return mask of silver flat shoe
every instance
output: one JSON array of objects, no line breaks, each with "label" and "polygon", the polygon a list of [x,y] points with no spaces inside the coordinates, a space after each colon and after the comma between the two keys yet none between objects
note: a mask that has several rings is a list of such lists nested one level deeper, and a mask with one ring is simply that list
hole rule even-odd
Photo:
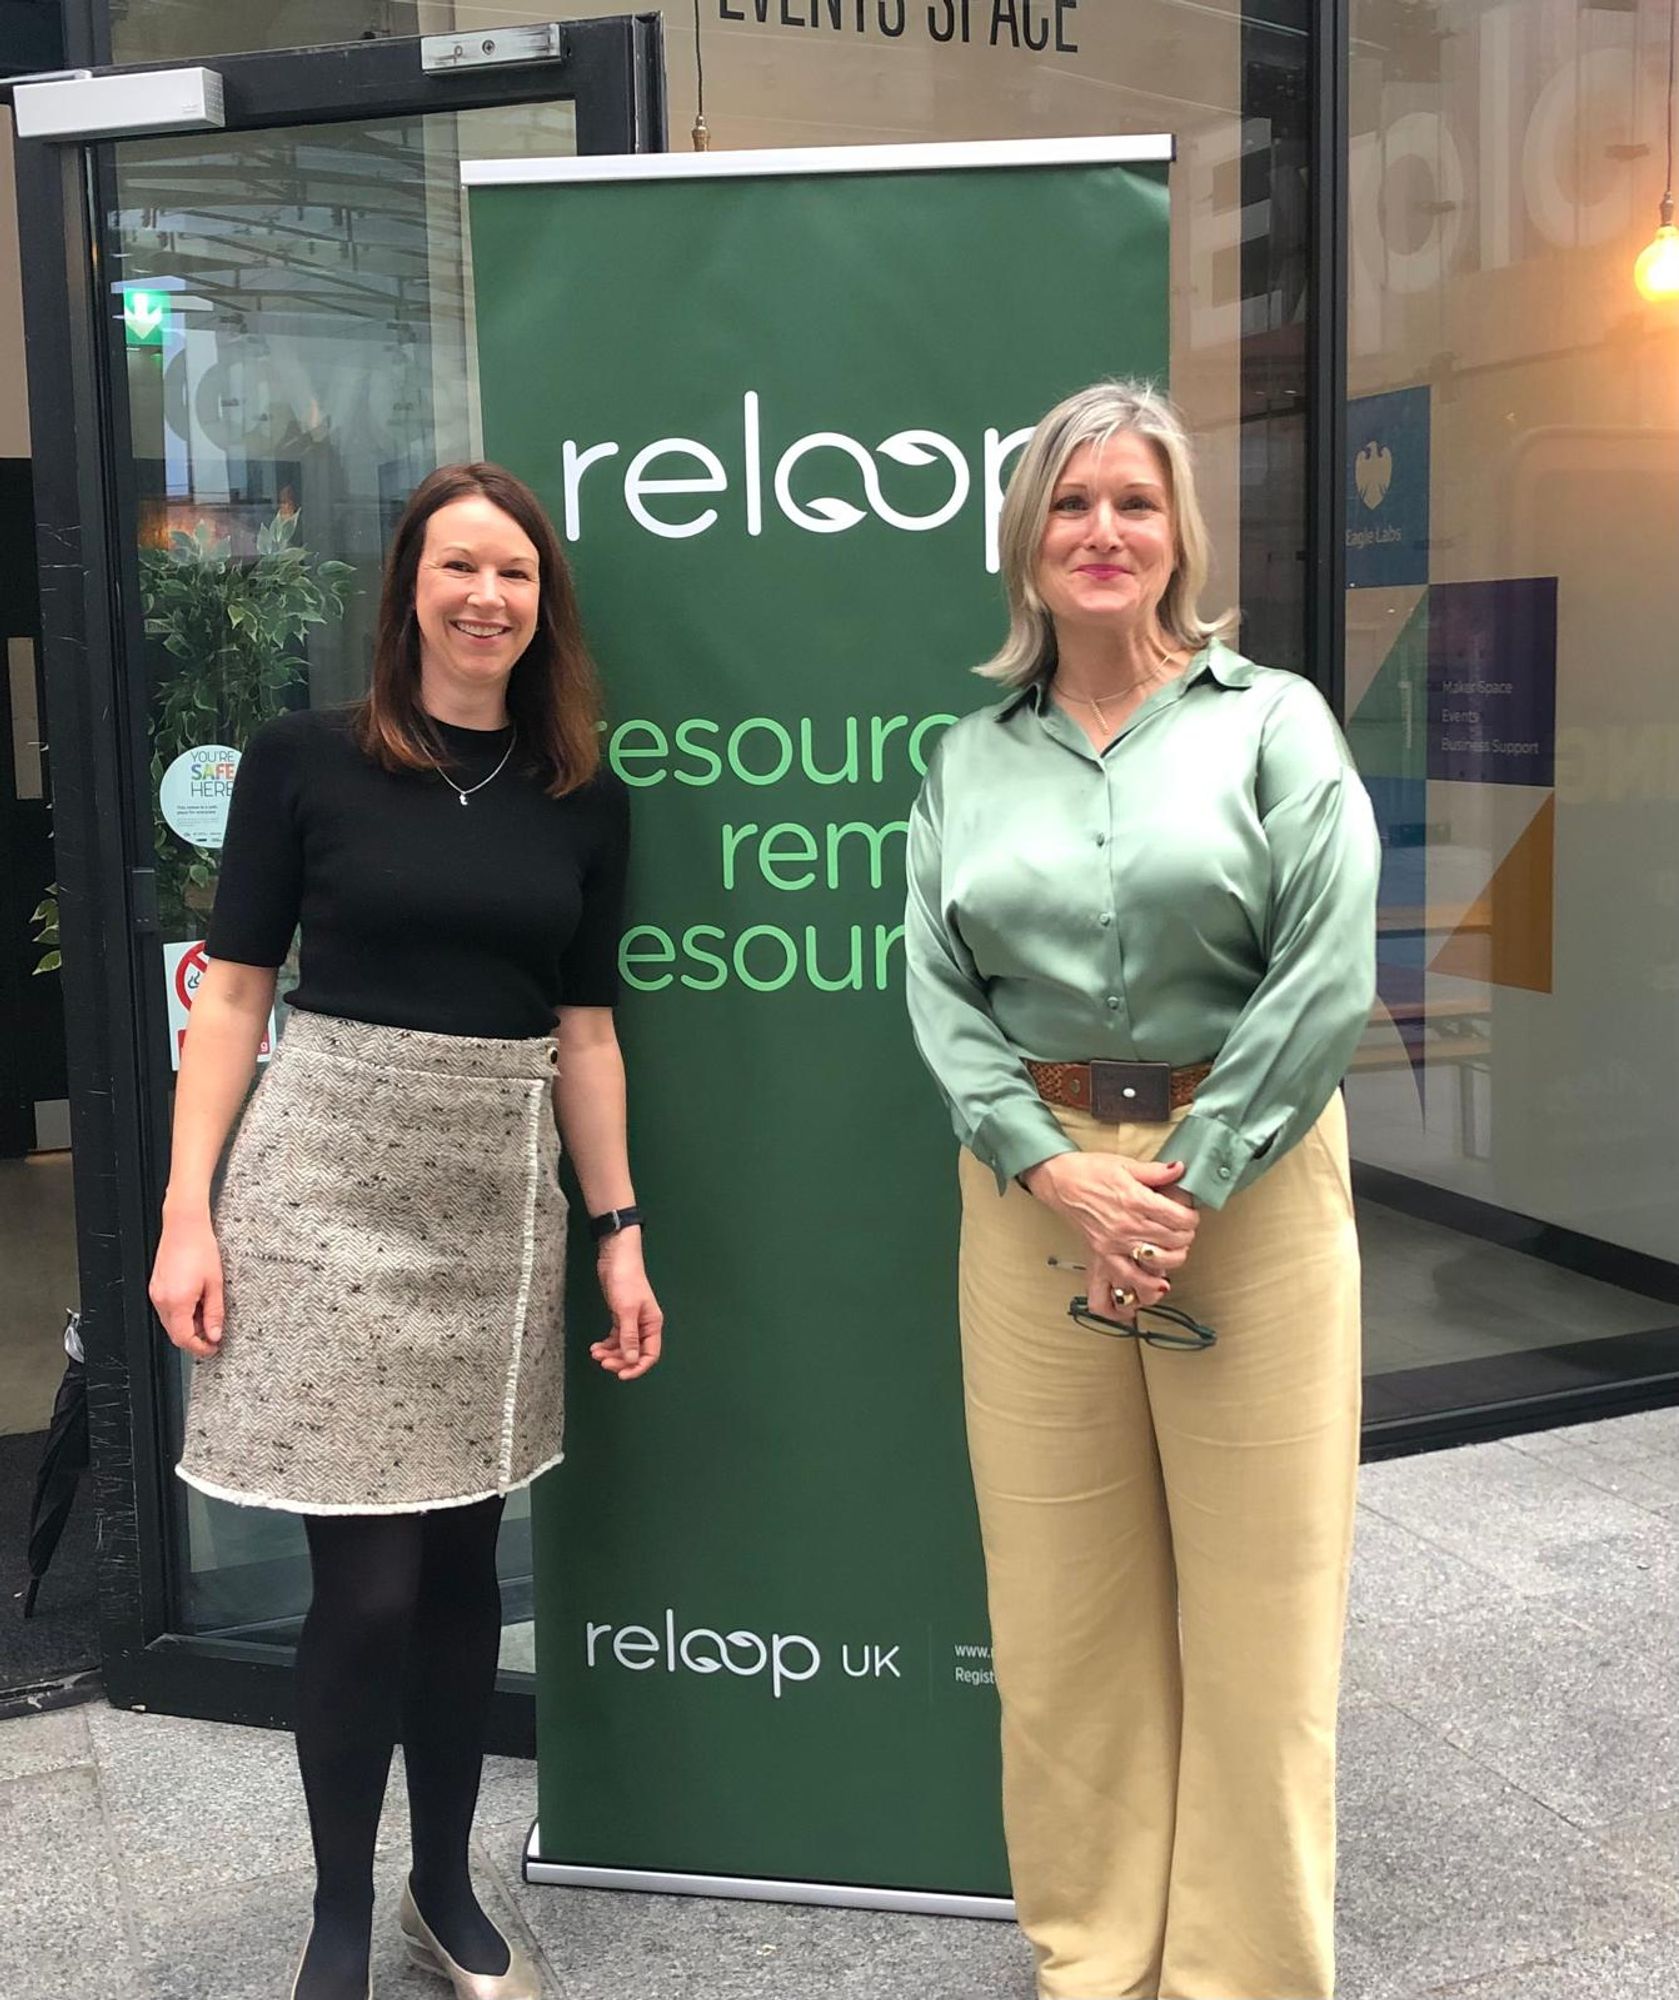
[{"label": "silver flat shoe", "polygon": [[501,1937],[509,1952],[509,1968],[499,1976],[469,1971],[457,1964],[441,1945],[420,1914],[409,1883],[405,1882],[398,1921],[412,1965],[450,1981],[458,2000],[543,2000],[542,1982],[534,1964],[511,1940]]},{"label": "silver flat shoe", "polygon": [[[307,1958],[309,1945],[312,1940],[313,1928],[312,1924],[299,1960],[290,1991],[290,2000],[297,2000],[298,1989],[303,1968]],[[373,2000],[372,1973],[370,1965],[366,2000]]]}]

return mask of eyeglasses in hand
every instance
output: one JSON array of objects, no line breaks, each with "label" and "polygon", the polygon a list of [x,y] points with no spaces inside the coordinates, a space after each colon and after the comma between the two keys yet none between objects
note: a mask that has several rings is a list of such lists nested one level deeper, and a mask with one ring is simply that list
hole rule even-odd
[{"label": "eyeglasses in hand", "polygon": [[[1070,1299],[1067,1315],[1084,1329],[1115,1338],[1136,1338],[1155,1348],[1182,1351],[1196,1351],[1216,1345],[1217,1332],[1179,1309],[1163,1304],[1135,1307],[1129,1319],[1117,1319],[1092,1311],[1086,1294],[1079,1294]],[[1086,1267],[1053,1257],[1048,1261],[1053,1268],[1083,1271]]]}]

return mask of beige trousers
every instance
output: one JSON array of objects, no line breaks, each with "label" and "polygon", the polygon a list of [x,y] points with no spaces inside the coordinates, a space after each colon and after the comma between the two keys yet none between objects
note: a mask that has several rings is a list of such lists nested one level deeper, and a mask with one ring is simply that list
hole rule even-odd
[{"label": "beige trousers", "polygon": [[[1207,1211],[1170,1300],[1219,1332],[1215,1348],[1177,1353],[1081,1329],[1065,1313],[1084,1278],[1046,1266],[1050,1255],[1086,1261],[1077,1231],[1015,1185],[999,1198],[992,1174],[964,1151],[960,1293],[967,1428],[986,1557],[995,1670],[1002,1703],[1005,1826],[1019,1920],[1037,1952],[1039,1989],[1046,2000],[1321,2000],[1333,1994],[1334,1768],[1337,1695],[1355,1495],[1361,1393],[1358,1256],[1340,1095],[1309,1135],[1221,1211]],[[1161,1126],[1102,1126],[1083,1113],[1057,1113],[1082,1150],[1171,1158]]]}]

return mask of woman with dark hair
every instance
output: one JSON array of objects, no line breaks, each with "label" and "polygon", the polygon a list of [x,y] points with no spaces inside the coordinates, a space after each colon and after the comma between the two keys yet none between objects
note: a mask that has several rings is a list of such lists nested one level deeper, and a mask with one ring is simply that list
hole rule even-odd
[{"label": "woman with dark hair", "polygon": [[[612,1018],[628,837],[626,792],[600,765],[597,689],[563,552],[533,493],[500,467],[441,468],[413,494],[387,557],[371,691],[355,709],[293,713],[260,729],[244,753],[232,803],[218,893],[176,1093],[171,1171],[150,1294],[171,1341],[198,1359],[180,1475],[205,1494],[304,1516],[315,1588],[297,1653],[297,1742],[317,1864],[314,1919],[292,2000],[364,2000],[369,1980],[374,1842],[395,1740],[403,1741],[414,1859],[399,1918],[411,1957],[473,2000],[536,2000],[538,1975],[484,1914],[472,1886],[467,1855],[501,1630],[494,1549],[505,1496],[559,1460],[562,1420],[561,1304],[566,1213],[543,1137],[549,1100],[589,1211],[611,1331],[590,1352],[618,1380],[639,1378],[659,1359],[662,1319],[645,1272],[627,1155],[624,1074]],[[279,968],[300,926],[300,973],[285,1033],[240,1123],[212,1218],[211,1181],[256,1063]]]}]

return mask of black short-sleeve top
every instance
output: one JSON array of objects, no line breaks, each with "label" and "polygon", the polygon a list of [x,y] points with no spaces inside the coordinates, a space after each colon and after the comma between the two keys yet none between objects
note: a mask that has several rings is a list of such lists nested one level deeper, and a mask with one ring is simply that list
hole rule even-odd
[{"label": "black short-sleeve top", "polygon": [[546,1034],[561,1006],[609,1006],[618,997],[617,956],[628,855],[628,797],[622,782],[604,768],[590,784],[556,800],[514,756],[480,787],[509,746],[510,735],[435,724],[445,753],[441,771],[391,773],[358,748],[346,709],[289,713],[256,731],[243,755],[234,789],[207,945],[211,958],[278,967],[300,928],[300,979],[288,1003],[310,1011],[415,1030],[504,1039]]}]

